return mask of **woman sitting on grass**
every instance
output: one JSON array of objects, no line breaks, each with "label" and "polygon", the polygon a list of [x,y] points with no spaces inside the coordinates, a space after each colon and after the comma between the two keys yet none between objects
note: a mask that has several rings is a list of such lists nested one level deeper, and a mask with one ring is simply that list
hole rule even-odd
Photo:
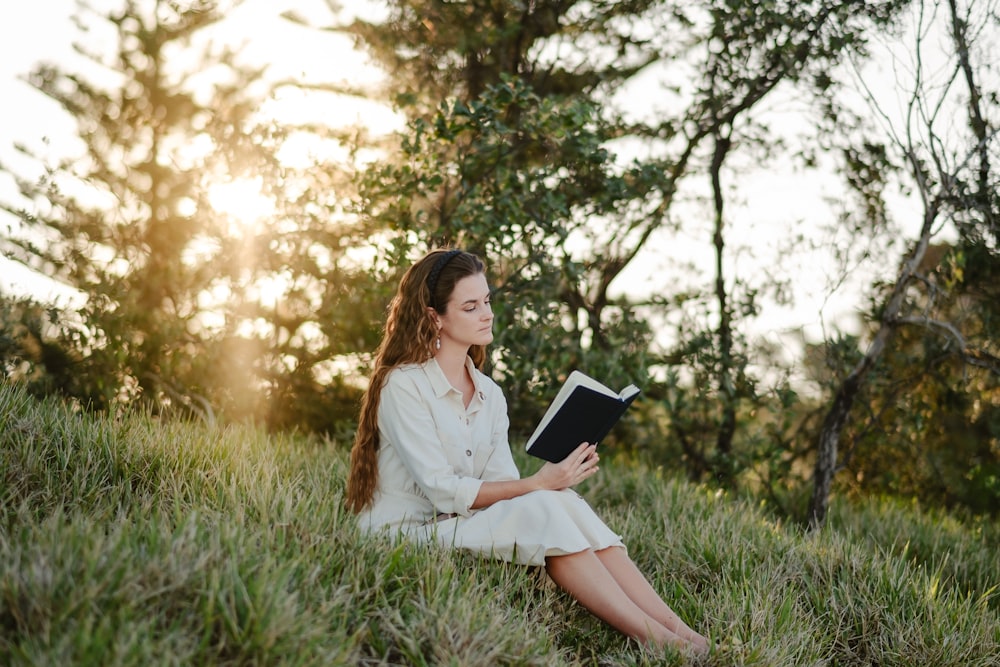
[{"label": "woman sitting on grass", "polygon": [[406,270],[392,303],[369,385],[362,404],[347,487],[347,502],[366,530],[391,529],[421,540],[436,539],[444,544],[519,563],[544,566],[549,576],[588,610],[624,634],[646,644],[707,651],[707,639],[687,626],[662,600],[628,556],[620,537],[609,529],[579,495],[569,489],[598,471],[596,447],[584,442],[560,464],[546,463],[531,477],[521,478],[510,453],[505,399],[499,387],[479,370],[493,336],[490,291],[481,259],[460,250],[434,250]]}]

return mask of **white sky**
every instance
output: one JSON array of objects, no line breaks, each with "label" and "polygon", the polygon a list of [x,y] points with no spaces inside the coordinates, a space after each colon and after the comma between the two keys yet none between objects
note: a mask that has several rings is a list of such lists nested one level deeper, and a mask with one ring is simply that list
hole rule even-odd
[{"label": "white sky", "polygon": [[[838,196],[837,182],[795,173],[790,165],[778,162],[741,176],[727,210],[734,232],[729,240],[735,259],[727,271],[751,283],[765,271],[793,277],[795,307],[767,306],[761,318],[753,325],[754,333],[779,343],[787,332],[802,330],[814,339],[832,325],[854,330],[851,311],[863,301],[859,290],[870,278],[865,277],[830,294],[829,285],[834,270],[821,252],[788,254],[785,242],[794,233],[817,239],[817,228],[834,216],[825,199]],[[53,102],[17,79],[40,60],[60,60],[71,55],[70,41],[76,37],[69,19],[74,0],[47,0],[15,3],[8,0],[0,11],[0,162],[13,161],[12,142],[21,140],[37,148],[44,136],[56,147],[73,138],[73,124]],[[284,7],[294,5],[324,21],[322,0],[250,0],[228,24],[232,37],[246,42],[248,57],[270,64],[276,73],[322,80],[332,78],[374,84],[378,76],[346,42],[332,42],[274,19]],[[699,284],[711,280],[713,261],[707,219],[687,238],[663,231],[625,273],[617,288],[636,293],[673,292],[676,285],[690,277],[672,274],[669,259],[691,259],[704,268]],[[376,107],[354,108],[292,98],[285,101],[284,113],[294,112],[298,121],[312,116],[318,120],[371,118],[388,125],[395,120],[388,111]],[[0,258],[0,291],[45,291],[45,283],[17,265]],[[651,104],[656,87],[645,82],[627,93],[637,105]],[[7,200],[13,184],[0,174],[0,194]],[[371,5],[367,0],[347,0],[346,7]],[[784,112],[777,101],[772,107],[777,119]],[[897,260],[894,256],[889,264],[877,268],[891,270]],[[8,224],[0,220],[0,234]]]},{"label": "white sky", "polygon": [[[17,3],[8,2],[0,11],[0,117],[0,162],[13,164],[15,157],[10,147],[13,142],[34,139],[31,144],[36,145],[39,134],[50,132],[58,136],[72,131],[72,124],[58,113],[58,108],[17,78],[29,70],[34,63],[44,58],[58,58],[66,55],[69,48],[67,36],[72,26],[69,20],[70,0],[46,0],[45,2]],[[43,289],[54,287],[31,273],[20,265],[0,258],[0,291],[34,291],[41,282]],[[9,202],[11,193],[16,192],[8,176],[0,174],[0,194]],[[0,233],[6,234],[10,221],[6,218],[0,224]]]}]

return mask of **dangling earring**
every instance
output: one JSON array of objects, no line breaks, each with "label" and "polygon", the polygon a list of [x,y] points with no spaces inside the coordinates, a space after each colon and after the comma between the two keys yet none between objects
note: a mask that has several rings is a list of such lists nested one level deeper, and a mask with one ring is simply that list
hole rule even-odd
[{"label": "dangling earring", "polygon": [[440,350],[441,348],[441,338],[439,333],[435,341],[435,349]]}]

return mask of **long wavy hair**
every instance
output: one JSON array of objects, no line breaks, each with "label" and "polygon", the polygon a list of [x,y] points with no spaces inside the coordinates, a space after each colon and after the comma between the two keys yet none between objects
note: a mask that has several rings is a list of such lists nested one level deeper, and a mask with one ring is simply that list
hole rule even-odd
[{"label": "long wavy hair", "polygon": [[[452,257],[440,269],[432,296],[427,281],[436,264],[449,249],[438,249],[429,252],[406,271],[390,304],[382,340],[376,351],[371,377],[361,404],[358,427],[352,449],[347,487],[346,506],[356,514],[369,507],[373,500],[378,478],[378,452],[380,446],[377,417],[381,392],[390,371],[403,364],[426,362],[434,356],[434,344],[439,331],[428,308],[432,307],[443,316],[456,283],[466,277],[486,272],[484,264],[476,255],[462,251]],[[485,346],[471,346],[469,354],[477,368],[481,368],[486,356]]]}]

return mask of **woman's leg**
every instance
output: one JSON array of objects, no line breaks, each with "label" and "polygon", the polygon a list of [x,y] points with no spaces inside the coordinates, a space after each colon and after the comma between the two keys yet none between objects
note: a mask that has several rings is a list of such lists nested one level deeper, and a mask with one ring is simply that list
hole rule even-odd
[{"label": "woman's leg", "polygon": [[690,642],[701,650],[707,650],[708,642],[706,638],[689,627],[677,615],[663,600],[629,557],[623,547],[610,547],[594,553],[617,583],[623,592],[641,609],[660,624],[681,638]]},{"label": "woman's leg", "polygon": [[621,587],[608,569],[592,550],[587,550],[569,555],[548,557],[546,561],[546,570],[551,578],[593,614],[621,632],[641,642],[657,645],[669,644],[684,649],[689,643],[671,631],[637,605]]}]

